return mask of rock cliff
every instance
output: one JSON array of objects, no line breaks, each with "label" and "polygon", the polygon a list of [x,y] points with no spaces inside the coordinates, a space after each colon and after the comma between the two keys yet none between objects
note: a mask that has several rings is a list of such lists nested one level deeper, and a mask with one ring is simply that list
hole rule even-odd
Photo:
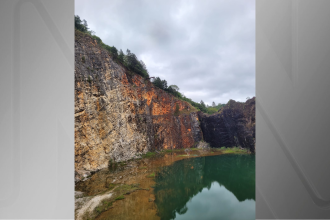
[{"label": "rock cliff", "polygon": [[[150,151],[162,149],[189,148],[202,139],[202,135],[196,110],[188,103],[180,100],[162,90],[157,88],[149,81],[129,71],[122,65],[115,62],[109,53],[98,45],[96,40],[76,30],[75,35],[75,158],[75,168],[76,174],[83,174],[87,171],[94,171],[107,167],[110,160],[118,162],[134,158],[138,155]],[[179,113],[173,114],[179,105]]]},{"label": "rock cliff", "polygon": [[219,110],[219,112],[211,115],[208,115],[198,111],[199,120],[201,121],[201,126],[203,134],[204,140],[209,143],[210,143],[211,147],[240,147],[249,149],[251,152],[255,152],[255,97],[250,99],[249,99],[244,103],[237,102],[231,99],[224,107]]}]

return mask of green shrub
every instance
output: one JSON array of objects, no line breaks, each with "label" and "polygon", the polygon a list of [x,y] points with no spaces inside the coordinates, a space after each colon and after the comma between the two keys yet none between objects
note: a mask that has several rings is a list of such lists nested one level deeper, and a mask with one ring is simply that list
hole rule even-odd
[{"label": "green shrub", "polygon": [[148,152],[145,154],[141,156],[144,158],[149,158],[154,156],[155,154],[155,152]]},{"label": "green shrub", "polygon": [[114,200],[120,200],[125,199],[124,195],[121,195],[119,196]]},{"label": "green shrub", "polygon": [[98,36],[94,35],[91,37],[96,40],[98,44],[104,43],[102,41]]}]

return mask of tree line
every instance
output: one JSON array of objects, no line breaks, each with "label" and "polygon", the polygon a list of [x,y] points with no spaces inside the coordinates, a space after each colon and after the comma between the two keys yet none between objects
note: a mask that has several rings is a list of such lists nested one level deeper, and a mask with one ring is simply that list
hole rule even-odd
[{"label": "tree line", "polygon": [[89,35],[94,39],[95,39],[100,46],[108,51],[112,56],[114,60],[119,62],[122,64],[131,71],[132,71],[140,75],[145,78],[149,78],[149,74],[145,64],[142,60],[138,60],[137,56],[128,49],[127,48],[126,54],[121,50],[117,51],[119,50],[114,46],[110,46],[104,43],[100,38],[101,37],[96,36],[94,31],[90,30],[90,27],[89,29],[86,19],[82,20],[79,16],[80,15],[75,15],[75,29],[76,29],[84,33]]},{"label": "tree line", "polygon": [[173,85],[167,86],[167,82],[164,78],[163,80],[159,77],[155,77],[153,81],[152,82],[155,86],[171,94],[176,97],[189,103],[200,111],[204,112],[205,113],[212,114],[217,112],[226,104],[222,104],[220,103],[216,105],[214,101],[213,101],[211,106],[206,105],[202,99],[200,103],[192,101],[190,98],[188,98],[181,93],[179,92],[179,88],[177,85]]},{"label": "tree line", "polygon": [[[142,60],[138,60],[137,56],[128,49],[126,51],[126,55],[120,48],[119,52],[115,46],[110,46],[102,42],[102,40],[97,36],[96,36],[94,31],[89,29],[87,22],[84,18],[82,21],[79,15],[75,15],[75,29],[76,29],[84,33],[90,35],[94,39],[95,39],[100,46],[108,51],[112,56],[114,60],[124,65],[127,69],[140,75],[146,79],[150,79],[149,73],[145,64]],[[156,76],[152,81],[155,86],[167,92],[180,99],[189,103],[197,109],[205,113],[212,114],[216,112],[226,104],[221,104],[215,105],[214,101],[211,106],[205,105],[202,99],[200,103],[192,101],[191,99],[186,97],[181,93],[179,91],[179,87],[175,85],[168,86],[166,80],[163,80]]]}]

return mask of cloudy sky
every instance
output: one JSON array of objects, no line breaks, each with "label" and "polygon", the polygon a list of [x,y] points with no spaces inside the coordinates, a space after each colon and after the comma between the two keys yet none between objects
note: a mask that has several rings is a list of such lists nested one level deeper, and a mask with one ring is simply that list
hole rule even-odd
[{"label": "cloudy sky", "polygon": [[230,98],[239,101],[245,101],[247,97],[255,97],[255,0],[151,0],[75,0],[75,14],[86,20],[88,25],[103,42],[126,52],[126,48],[136,54],[139,59],[145,62],[150,76],[157,76],[168,81],[168,85],[177,85],[185,96],[196,102],[203,101],[210,106],[213,100],[216,104],[227,103]]}]

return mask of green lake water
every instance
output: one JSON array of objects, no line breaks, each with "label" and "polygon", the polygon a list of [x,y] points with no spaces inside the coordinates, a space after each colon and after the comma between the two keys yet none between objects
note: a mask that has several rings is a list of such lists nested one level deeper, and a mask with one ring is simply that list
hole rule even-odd
[{"label": "green lake water", "polygon": [[155,180],[156,183],[154,187],[155,199],[158,214],[162,220],[177,219],[184,220],[201,219],[206,220],[210,219],[219,220],[223,219],[226,220],[250,220],[255,219],[255,155],[242,155],[229,154],[223,155],[191,158],[174,162],[172,165],[161,168],[157,173]]}]

